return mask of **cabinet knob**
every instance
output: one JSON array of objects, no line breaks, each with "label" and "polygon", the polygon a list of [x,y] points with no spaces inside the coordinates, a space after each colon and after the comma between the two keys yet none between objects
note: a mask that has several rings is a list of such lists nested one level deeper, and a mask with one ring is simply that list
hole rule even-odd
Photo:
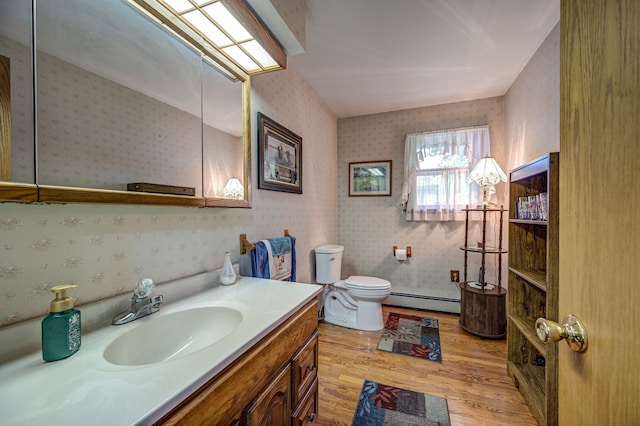
[{"label": "cabinet knob", "polygon": [[307,418],[310,422],[314,422],[316,415],[315,413],[312,413],[308,415]]},{"label": "cabinet knob", "polygon": [[565,339],[572,351],[579,352],[584,352],[587,348],[587,333],[583,323],[575,315],[567,315],[563,320],[562,325],[544,318],[538,318],[535,324],[536,334],[540,340],[547,344],[555,343],[561,340]]},{"label": "cabinet knob", "polygon": [[314,371],[316,369],[315,365],[311,364],[307,366],[307,369],[310,371]]}]

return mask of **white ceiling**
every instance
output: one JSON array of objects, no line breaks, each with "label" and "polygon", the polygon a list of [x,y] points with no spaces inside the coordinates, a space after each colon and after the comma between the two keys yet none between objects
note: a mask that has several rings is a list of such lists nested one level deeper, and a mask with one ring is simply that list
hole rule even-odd
[{"label": "white ceiling", "polygon": [[560,19],[560,0],[307,0],[306,53],[288,57],[288,66],[296,70],[339,118],[376,113],[504,95],[532,56]]}]

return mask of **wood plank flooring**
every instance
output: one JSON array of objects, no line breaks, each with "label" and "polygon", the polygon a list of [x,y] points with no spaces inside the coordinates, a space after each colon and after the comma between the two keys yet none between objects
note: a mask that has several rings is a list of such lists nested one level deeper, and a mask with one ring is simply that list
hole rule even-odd
[{"label": "wood plank flooring", "polygon": [[442,354],[442,363],[376,350],[381,332],[366,332],[339,327],[321,322],[319,326],[319,414],[314,423],[320,425],[350,425],[364,379],[447,398],[452,425],[506,425],[533,426],[537,424],[506,371],[506,341],[481,339],[462,331],[458,324],[459,316],[439,313],[410,310],[384,306],[383,311],[385,322],[389,312],[399,312],[438,319]]}]

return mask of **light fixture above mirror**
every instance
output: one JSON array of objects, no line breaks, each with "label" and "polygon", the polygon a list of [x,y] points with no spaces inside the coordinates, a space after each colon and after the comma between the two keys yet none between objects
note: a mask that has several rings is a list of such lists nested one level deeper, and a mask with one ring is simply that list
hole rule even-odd
[{"label": "light fixture above mirror", "polygon": [[265,29],[248,7],[242,0],[130,0],[128,1],[158,21],[196,49],[212,59],[222,63],[233,76],[238,77],[239,73],[250,75],[279,70],[286,68],[286,55],[278,43]]}]

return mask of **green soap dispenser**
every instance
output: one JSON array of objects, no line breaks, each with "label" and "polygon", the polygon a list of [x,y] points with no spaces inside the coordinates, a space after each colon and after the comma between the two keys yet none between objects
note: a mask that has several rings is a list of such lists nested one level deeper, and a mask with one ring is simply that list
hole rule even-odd
[{"label": "green soap dispenser", "polygon": [[45,317],[42,321],[42,352],[44,361],[55,361],[69,357],[78,351],[81,345],[81,315],[80,311],[74,308],[74,300],[67,296],[67,290],[77,288],[77,285],[60,285],[51,288],[51,292],[56,294],[56,298],[50,302],[50,314]]}]

